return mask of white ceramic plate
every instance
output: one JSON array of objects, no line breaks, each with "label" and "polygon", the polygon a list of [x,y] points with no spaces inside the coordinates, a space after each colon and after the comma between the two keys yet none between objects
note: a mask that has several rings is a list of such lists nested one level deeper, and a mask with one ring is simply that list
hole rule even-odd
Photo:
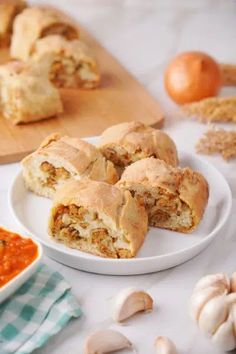
[{"label": "white ceramic plate", "polygon": [[[206,178],[210,187],[210,192],[209,201],[205,212],[204,217],[196,231],[190,234],[182,234],[175,232],[153,228],[150,229],[145,242],[137,257],[132,259],[110,259],[102,258],[84,253],[77,250],[71,249],[55,241],[48,236],[47,229],[47,223],[51,201],[45,198],[39,197],[26,190],[21,173],[17,175],[11,188],[9,195],[10,206],[16,219],[24,229],[35,239],[42,243],[45,247],[48,256],[64,264],[78,269],[101,274],[120,275],[126,275],[141,274],[158,271],[172,267],[182,263],[190,259],[195,256],[208,246],[211,241],[215,238],[226,222],[230,214],[232,199],[231,192],[227,183],[223,176],[210,164],[188,153],[180,153],[181,166],[188,166],[202,173]],[[96,145],[97,137],[85,139]]]},{"label": "white ceramic plate", "polygon": [[[37,245],[38,249],[38,255],[36,259],[28,266],[21,272],[2,287],[0,289],[0,304],[16,291],[19,287],[25,283],[34,273],[37,269],[40,263],[42,256],[43,252],[41,244],[39,243],[34,239],[34,243]],[[26,237],[22,235],[21,235],[21,237]]]}]

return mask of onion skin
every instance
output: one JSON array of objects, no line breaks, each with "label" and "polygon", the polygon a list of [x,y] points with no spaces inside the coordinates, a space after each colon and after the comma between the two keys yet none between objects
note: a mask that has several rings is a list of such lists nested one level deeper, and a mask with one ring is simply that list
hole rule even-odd
[{"label": "onion skin", "polygon": [[164,79],[165,83],[165,88],[169,95],[176,103],[181,104],[195,102],[208,97],[217,96],[218,93],[222,85],[222,79],[220,67],[214,59],[205,53],[199,52],[186,52],[178,55],[171,61],[166,70]]}]

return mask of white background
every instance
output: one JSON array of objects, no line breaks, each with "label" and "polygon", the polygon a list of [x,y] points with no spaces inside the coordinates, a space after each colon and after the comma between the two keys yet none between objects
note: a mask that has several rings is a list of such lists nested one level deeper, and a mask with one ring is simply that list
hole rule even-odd
[{"label": "white background", "polygon": [[[61,333],[50,340],[46,346],[34,353],[39,354],[69,354],[83,353],[84,338],[93,330],[109,327],[119,329],[133,341],[141,354],[154,353],[153,340],[157,335],[166,335],[173,339],[177,346],[180,354],[221,354],[198,330],[188,317],[187,303],[194,284],[202,275],[222,271],[230,273],[236,270],[235,250],[236,246],[235,220],[236,206],[236,161],[227,163],[216,157],[208,157],[207,160],[213,163],[226,177],[231,187],[234,199],[233,204],[232,217],[224,231],[203,253],[192,260],[178,267],[159,273],[143,276],[121,277],[103,276],[85,273],[63,266],[45,257],[45,263],[59,270],[72,286],[74,295],[78,298],[84,314],[82,318],[69,324]],[[178,148],[193,152],[195,143],[207,127],[195,122],[180,122],[176,117],[176,107],[165,94],[162,81],[163,71],[169,60],[178,52],[191,49],[207,51],[220,61],[232,62],[236,63],[236,2],[229,0],[189,1],[127,0],[55,0],[49,2],[67,11],[82,23],[122,62],[162,104],[167,118],[165,128],[176,141]],[[120,327],[114,324],[109,316],[109,299],[121,289],[128,286],[137,286],[146,289],[154,297],[155,309],[151,314],[137,316],[128,322],[128,325]],[[19,166],[15,165],[0,166],[0,223],[19,231],[10,213],[7,204],[7,189]],[[224,90],[222,94],[229,94],[231,90]]]}]

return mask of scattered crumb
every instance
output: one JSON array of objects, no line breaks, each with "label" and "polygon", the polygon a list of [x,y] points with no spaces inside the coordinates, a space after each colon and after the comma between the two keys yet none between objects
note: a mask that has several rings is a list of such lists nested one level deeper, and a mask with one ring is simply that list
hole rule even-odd
[{"label": "scattered crumb", "polygon": [[188,104],[183,105],[181,108],[181,113],[185,116],[196,117],[199,121],[204,122],[232,122],[236,123],[236,96],[232,96],[230,97],[216,97],[204,99],[200,101]]},{"label": "scattered crumb", "polygon": [[228,131],[222,129],[210,128],[198,142],[196,145],[196,152],[204,154],[211,154],[218,153],[227,161],[236,157],[236,130],[232,130]]}]

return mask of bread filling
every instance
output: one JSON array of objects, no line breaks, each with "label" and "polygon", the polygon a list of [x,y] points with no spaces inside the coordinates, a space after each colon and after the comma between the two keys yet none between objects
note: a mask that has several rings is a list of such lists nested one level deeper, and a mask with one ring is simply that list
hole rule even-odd
[{"label": "bread filling", "polygon": [[93,70],[92,65],[88,62],[81,62],[77,67],[76,71],[77,75],[77,79],[79,83],[79,86],[86,88],[93,88],[97,86],[98,82],[98,74]]},{"label": "bread filling", "polygon": [[73,87],[76,85],[75,80],[76,64],[72,57],[68,57],[56,56],[51,66],[49,77],[50,79],[56,86],[61,87]]},{"label": "bread filling", "polygon": [[119,146],[114,146],[112,147],[107,147],[107,148],[103,150],[103,153],[107,159],[111,161],[116,165],[120,167],[124,167],[130,165],[130,164],[135,162],[144,158],[154,156],[152,157],[156,157],[158,156],[151,155],[139,148],[138,148],[133,152],[132,153],[123,147]]},{"label": "bread filling", "polygon": [[95,87],[97,80],[97,74],[93,72],[92,66],[87,62],[83,62],[76,64],[75,60],[71,57],[65,57],[59,55],[55,57],[55,58],[51,66],[50,72],[49,76],[51,81],[58,87],[78,87],[91,88]]},{"label": "bread filling", "polygon": [[97,212],[87,210],[83,207],[79,207],[74,204],[67,206],[60,205],[55,212],[52,230],[52,234],[55,239],[64,243],[68,246],[74,248],[90,253],[93,253],[103,257],[120,258],[131,258],[131,253],[129,247],[129,243],[125,237],[125,235],[120,232],[115,234],[111,229],[102,219]]},{"label": "bread filling", "polygon": [[63,167],[55,167],[50,163],[46,161],[45,161],[41,163],[40,168],[44,173],[44,180],[43,185],[48,186],[46,187],[54,188],[56,184],[57,184],[59,180],[65,180],[70,178],[71,176],[71,174]]},{"label": "bread filling", "polygon": [[170,193],[160,188],[156,189],[157,190],[151,192],[147,190],[143,186],[142,190],[141,188],[134,189],[133,187],[130,191],[133,196],[143,205],[144,205],[147,211],[149,220],[149,225],[157,227],[169,229],[182,232],[186,232],[190,230],[193,226],[193,219],[191,211],[187,204],[179,198],[179,196]]}]

